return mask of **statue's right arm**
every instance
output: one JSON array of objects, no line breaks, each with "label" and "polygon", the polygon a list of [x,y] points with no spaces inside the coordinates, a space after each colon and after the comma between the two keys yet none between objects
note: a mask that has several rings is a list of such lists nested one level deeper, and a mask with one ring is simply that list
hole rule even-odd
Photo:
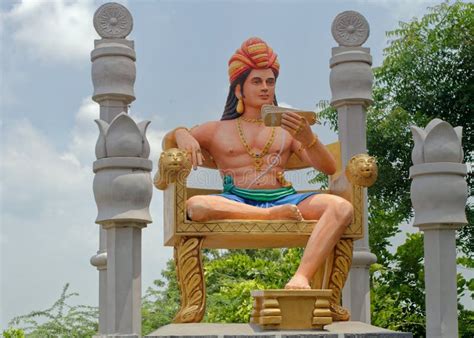
[{"label": "statue's right arm", "polygon": [[210,121],[212,122],[207,122],[201,125],[196,126],[189,130],[185,128],[178,128],[171,132],[175,133],[174,134],[174,138],[178,148],[185,150],[191,155],[192,164],[194,169],[196,169],[198,165],[202,165],[204,159],[200,149],[203,148],[207,150],[212,142],[212,139],[214,135],[218,125],[218,121]]}]

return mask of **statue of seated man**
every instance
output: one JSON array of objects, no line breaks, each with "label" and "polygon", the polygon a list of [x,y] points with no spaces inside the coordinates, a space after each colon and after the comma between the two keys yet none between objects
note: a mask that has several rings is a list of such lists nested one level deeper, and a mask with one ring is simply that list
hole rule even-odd
[{"label": "statue of seated man", "polygon": [[293,187],[284,180],[283,174],[287,161],[292,153],[296,153],[299,158],[321,172],[330,175],[335,173],[336,167],[335,160],[323,144],[314,135],[308,122],[297,113],[291,112],[283,114],[281,127],[268,127],[263,124],[261,113],[262,104],[277,104],[275,89],[280,67],[277,56],[269,45],[259,38],[250,38],[242,44],[229,61],[230,88],[224,112],[220,120],[208,122],[188,130],[184,128],[177,128],[174,132],[178,148],[186,150],[191,158],[194,170],[203,163],[204,158],[200,149],[204,149],[211,155],[219,170],[224,182],[224,190],[222,194],[212,195],[201,195],[190,197],[186,204],[188,216],[191,220],[201,221],[232,219],[273,220],[319,220],[307,243],[301,262],[295,274],[285,286],[291,289],[303,289],[310,288],[309,283],[317,269],[324,261],[352,220],[352,206],[350,202],[335,195],[316,193],[296,193]]}]

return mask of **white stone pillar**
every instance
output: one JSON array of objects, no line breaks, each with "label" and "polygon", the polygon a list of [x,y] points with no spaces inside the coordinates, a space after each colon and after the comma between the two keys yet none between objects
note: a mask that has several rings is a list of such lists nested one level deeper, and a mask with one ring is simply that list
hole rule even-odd
[{"label": "white stone pillar", "polygon": [[[353,155],[361,153],[367,153],[366,144],[366,107],[372,103],[372,90],[373,76],[371,67],[372,61],[369,48],[361,47],[369,35],[369,25],[362,15],[354,11],[345,11],[336,16],[331,27],[333,37],[340,46],[332,48],[332,56],[330,60],[330,84],[332,93],[331,104],[338,112],[338,125],[343,165],[345,166]],[[349,276],[343,291],[343,305],[351,311],[351,320],[370,323],[370,299],[369,266],[376,261],[375,255],[370,252],[368,242],[367,209],[367,196],[365,191],[365,203],[363,227],[364,237],[355,242],[353,261]]]},{"label": "white stone pillar", "polygon": [[96,255],[92,256],[90,260],[91,265],[95,266],[99,272],[99,328],[98,332],[99,336],[106,334],[106,328],[107,316],[106,312],[107,306],[107,295],[106,297],[107,289],[107,264],[106,241],[106,230],[100,227],[99,240],[99,249]]},{"label": "white stone pillar", "polygon": [[91,52],[92,70],[92,77],[94,88],[93,100],[100,104],[100,119],[96,121],[99,127],[100,133],[96,146],[96,160],[93,166],[95,174],[93,190],[98,210],[96,222],[101,225],[99,251],[90,261],[99,268],[99,336],[114,337],[139,337],[141,333],[141,229],[152,221],[148,210],[152,194],[152,182],[150,174],[152,163],[148,159],[150,148],[145,135],[149,120],[136,124],[127,114],[127,107],[135,98],[133,88],[136,76],[134,42],[125,38],[132,30],[133,23],[131,15],[125,7],[116,3],[107,3],[98,8],[94,16],[94,26],[102,39],[95,41],[95,49]]},{"label": "white stone pillar", "polygon": [[462,127],[453,128],[450,124],[439,119],[433,119],[424,130],[413,126],[412,131],[415,143],[412,153],[413,165],[410,169],[411,187],[411,198],[415,214],[414,225],[424,232],[424,249],[426,320],[426,337],[445,338],[458,336],[457,305],[456,254],[455,231],[468,222],[465,213],[465,207],[468,195],[466,179],[467,167],[462,162],[463,157],[462,142]]}]

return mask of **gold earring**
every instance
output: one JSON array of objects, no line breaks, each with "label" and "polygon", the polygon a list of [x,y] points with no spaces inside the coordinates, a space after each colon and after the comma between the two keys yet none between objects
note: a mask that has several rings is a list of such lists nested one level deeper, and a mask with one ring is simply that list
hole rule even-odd
[{"label": "gold earring", "polygon": [[239,97],[238,102],[236,109],[237,113],[242,114],[244,111],[244,107],[243,100],[240,98]]}]

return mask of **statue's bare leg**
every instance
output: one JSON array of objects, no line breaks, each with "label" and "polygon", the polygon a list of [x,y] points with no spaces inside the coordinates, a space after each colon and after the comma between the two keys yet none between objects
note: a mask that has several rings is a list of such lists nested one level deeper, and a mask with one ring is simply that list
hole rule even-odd
[{"label": "statue's bare leg", "polygon": [[312,233],[308,241],[300,264],[295,274],[284,288],[295,289],[305,289],[310,288],[309,283],[316,271],[321,265],[334,247],[352,220],[353,209],[351,204],[346,200],[338,196],[325,194],[319,194],[308,197],[297,205],[305,220],[319,220]]},{"label": "statue's bare leg", "polygon": [[216,196],[196,195],[187,200],[187,212],[189,217],[195,221],[203,221],[229,219],[242,219],[265,220],[302,220],[302,217],[296,205],[292,205],[288,204],[269,208],[261,208],[230,200],[220,196]]}]

